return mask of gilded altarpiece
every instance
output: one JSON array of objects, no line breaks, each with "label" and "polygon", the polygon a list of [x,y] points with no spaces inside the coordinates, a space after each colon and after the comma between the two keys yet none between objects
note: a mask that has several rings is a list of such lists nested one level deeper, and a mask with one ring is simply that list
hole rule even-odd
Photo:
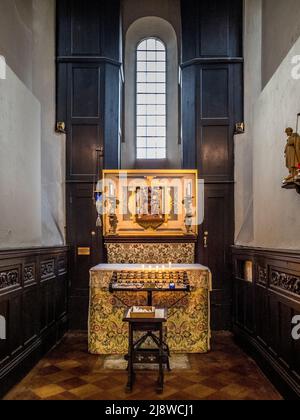
[{"label": "gilded altarpiece", "polygon": [[108,265],[101,265],[91,270],[90,281],[89,336],[89,351],[93,354],[125,354],[128,350],[128,326],[122,322],[125,309],[133,305],[147,306],[147,294],[143,292],[124,292],[110,293],[109,286],[115,271],[122,270],[134,270],[133,265],[143,266],[148,265],[158,270],[157,265],[163,270],[174,265],[180,270],[186,270],[191,290],[187,293],[175,292],[155,292],[153,298],[153,306],[168,308],[167,338],[171,351],[177,353],[204,353],[210,351],[210,306],[211,274],[209,269],[194,264],[198,231],[199,215],[201,192],[198,183],[198,171],[104,171],[101,189],[102,196],[99,209],[103,206],[104,210],[102,218]]},{"label": "gilded altarpiece", "polygon": [[198,232],[197,220],[198,216],[198,176],[197,171],[172,171],[168,170],[162,171],[111,171],[103,171],[102,191],[103,195],[104,216],[103,217],[104,237],[186,237],[196,237]]}]

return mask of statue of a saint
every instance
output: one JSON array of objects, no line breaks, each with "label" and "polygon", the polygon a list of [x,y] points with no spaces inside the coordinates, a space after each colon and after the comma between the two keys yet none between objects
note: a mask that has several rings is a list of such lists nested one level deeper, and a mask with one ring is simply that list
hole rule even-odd
[{"label": "statue of a saint", "polygon": [[285,150],[286,166],[289,170],[289,176],[284,179],[283,183],[289,183],[293,182],[298,173],[300,162],[300,137],[298,133],[294,133],[292,128],[287,128],[285,132],[288,137],[287,144]]}]

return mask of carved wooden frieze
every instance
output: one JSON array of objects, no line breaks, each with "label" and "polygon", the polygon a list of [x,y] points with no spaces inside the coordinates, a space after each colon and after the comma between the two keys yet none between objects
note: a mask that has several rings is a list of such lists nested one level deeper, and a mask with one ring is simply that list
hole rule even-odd
[{"label": "carved wooden frieze", "polygon": [[273,270],[271,274],[271,286],[279,288],[297,295],[300,296],[300,277],[293,275],[288,274]]},{"label": "carved wooden frieze", "polygon": [[41,278],[42,280],[51,277],[55,276],[55,260],[48,260],[50,261],[45,261],[41,263],[41,269],[40,267],[41,273]]},{"label": "carved wooden frieze", "polygon": [[268,272],[267,268],[260,266],[258,266],[258,270],[257,283],[258,284],[266,287],[268,283]]},{"label": "carved wooden frieze", "polygon": [[19,270],[17,269],[8,269],[10,270],[0,271],[0,290],[1,290],[15,286],[20,284],[20,279]]},{"label": "carved wooden frieze", "polygon": [[30,283],[32,283],[36,281],[36,275],[35,264],[29,264],[24,267],[24,282],[25,284]]}]

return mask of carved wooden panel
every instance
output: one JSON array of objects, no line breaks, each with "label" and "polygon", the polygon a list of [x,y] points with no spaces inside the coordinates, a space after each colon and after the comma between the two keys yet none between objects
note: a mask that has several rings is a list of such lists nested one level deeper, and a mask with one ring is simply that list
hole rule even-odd
[{"label": "carved wooden panel", "polygon": [[293,275],[273,270],[271,272],[270,281],[270,285],[273,287],[281,289],[297,295],[300,296],[300,276]]},{"label": "carved wooden panel", "polygon": [[49,278],[55,276],[55,260],[48,260],[50,261],[45,261],[41,263],[40,269],[41,275],[41,279],[44,280]]},{"label": "carved wooden panel", "polygon": [[[291,333],[292,329],[292,321],[295,315],[300,315],[300,253],[294,252],[235,247],[233,251],[235,264],[242,259],[248,258],[255,261],[255,278],[253,284],[241,285],[236,273],[234,273],[235,279],[234,287],[236,296],[234,312],[234,329],[236,334],[246,340],[250,350],[255,349],[259,354],[267,373],[276,372],[281,389],[285,391],[288,398],[300,398],[300,369],[299,358],[300,340],[294,340]],[[253,331],[249,332],[246,321],[238,314],[253,311],[255,323]],[[252,302],[248,300],[249,294],[253,296]]]},{"label": "carved wooden panel", "polygon": [[61,248],[0,251],[0,316],[5,317],[6,321],[7,340],[0,340],[0,398],[19,378],[20,372],[26,373],[41,354],[53,347],[66,331],[68,315],[67,311],[68,281],[67,268],[68,264],[67,257],[67,248]]},{"label": "carved wooden panel", "polygon": [[24,283],[25,285],[27,284],[36,282],[36,267],[35,263],[31,263],[33,264],[26,264],[24,267],[24,271],[23,275],[24,279]]},{"label": "carved wooden panel", "polygon": [[20,285],[21,281],[20,276],[20,272],[19,268],[17,268],[3,269],[2,271],[0,267],[0,291],[1,290],[9,288]]},{"label": "carved wooden panel", "polygon": [[268,269],[259,265],[258,264],[257,271],[257,278],[256,283],[258,284],[266,287],[268,283]]}]

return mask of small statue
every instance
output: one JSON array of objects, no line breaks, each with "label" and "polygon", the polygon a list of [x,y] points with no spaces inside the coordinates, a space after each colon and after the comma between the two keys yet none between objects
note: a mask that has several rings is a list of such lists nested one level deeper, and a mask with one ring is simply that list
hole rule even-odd
[{"label": "small statue", "polygon": [[294,133],[292,128],[287,128],[285,132],[288,137],[287,144],[285,150],[286,166],[289,170],[289,175],[283,181],[284,184],[292,183],[298,175],[299,168],[300,162],[300,137],[298,133]]}]

